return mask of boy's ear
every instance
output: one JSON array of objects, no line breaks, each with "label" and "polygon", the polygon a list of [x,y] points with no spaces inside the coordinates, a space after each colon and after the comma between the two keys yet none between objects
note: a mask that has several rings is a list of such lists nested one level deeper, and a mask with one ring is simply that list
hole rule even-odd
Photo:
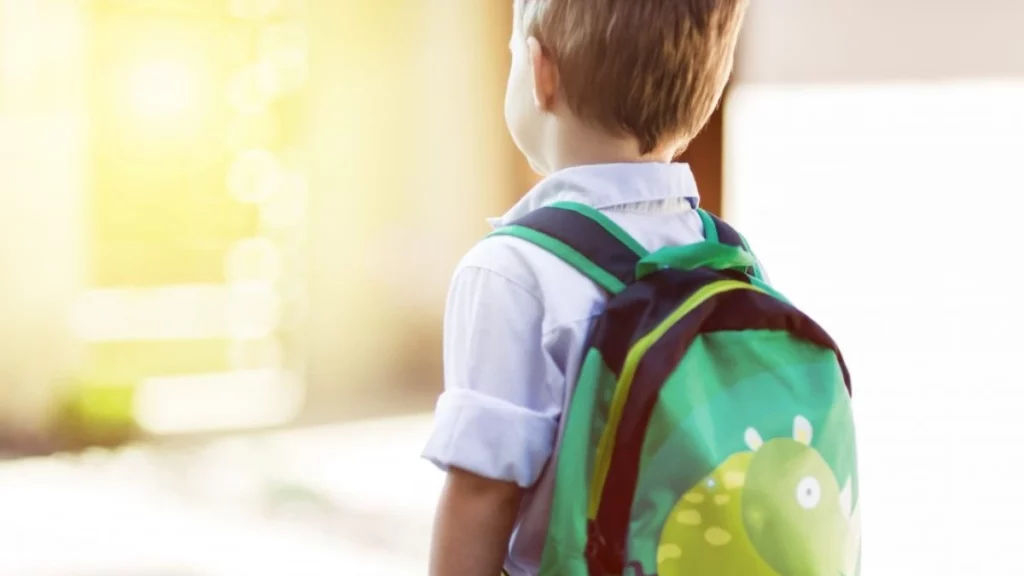
[{"label": "boy's ear", "polygon": [[555,64],[545,53],[538,40],[534,37],[529,37],[527,41],[533,77],[533,87],[535,103],[539,110],[543,112],[550,112],[554,109],[558,88],[558,76]]}]

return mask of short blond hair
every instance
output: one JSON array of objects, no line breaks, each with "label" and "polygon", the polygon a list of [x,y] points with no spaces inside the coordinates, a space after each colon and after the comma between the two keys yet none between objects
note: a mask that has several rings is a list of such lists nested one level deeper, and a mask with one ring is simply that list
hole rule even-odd
[{"label": "short blond hair", "polygon": [[646,154],[669,142],[680,141],[684,147],[699,133],[717,107],[732,67],[733,55],[748,0],[515,0],[518,24],[526,37],[535,37],[558,68],[561,87],[569,109],[579,118],[613,133],[636,137],[642,153]]}]

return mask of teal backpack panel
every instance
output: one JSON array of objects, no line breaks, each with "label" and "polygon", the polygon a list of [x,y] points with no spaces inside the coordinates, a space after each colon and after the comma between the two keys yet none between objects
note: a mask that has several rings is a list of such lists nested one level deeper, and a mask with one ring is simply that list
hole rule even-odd
[{"label": "teal backpack panel", "polygon": [[860,568],[860,515],[855,440],[848,373],[837,346],[823,330],[766,283],[760,265],[741,235],[710,214],[700,211],[708,241],[691,246],[669,247],[650,255],[603,214],[581,205],[562,203],[537,210],[495,234],[516,236],[551,251],[602,287],[610,295],[605,312],[595,323],[568,412],[563,415],[563,440],[555,462],[555,489],[541,575],[716,576],[858,576]]}]

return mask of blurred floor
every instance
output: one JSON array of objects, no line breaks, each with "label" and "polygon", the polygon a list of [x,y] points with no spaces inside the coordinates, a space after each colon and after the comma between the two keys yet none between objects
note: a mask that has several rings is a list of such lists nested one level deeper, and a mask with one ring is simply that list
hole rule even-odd
[{"label": "blurred floor", "polygon": [[192,446],[137,447],[0,464],[0,541],[5,543],[0,554],[0,576],[147,576],[376,575],[403,576],[423,573],[429,539],[431,512],[443,476],[417,457],[431,422],[428,414],[345,425],[230,438]]}]

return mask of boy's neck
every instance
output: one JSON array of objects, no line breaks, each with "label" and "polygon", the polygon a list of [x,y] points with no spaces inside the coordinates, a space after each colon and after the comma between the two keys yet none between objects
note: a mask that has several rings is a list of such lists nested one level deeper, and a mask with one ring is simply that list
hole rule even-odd
[{"label": "boy's neck", "polygon": [[551,165],[546,168],[552,173],[560,170],[577,166],[600,164],[629,163],[670,163],[676,155],[675,147],[664,146],[647,154],[641,154],[636,138],[612,136],[603,130],[572,121],[563,121],[550,127],[549,139],[550,147],[547,156]]}]

